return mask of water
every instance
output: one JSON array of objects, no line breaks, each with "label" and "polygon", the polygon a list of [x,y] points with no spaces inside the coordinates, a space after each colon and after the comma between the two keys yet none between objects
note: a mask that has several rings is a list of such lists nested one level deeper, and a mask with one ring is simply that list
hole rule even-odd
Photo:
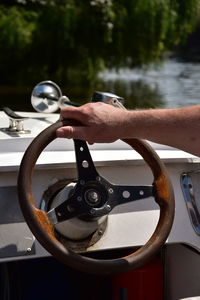
[{"label": "water", "polygon": [[[90,87],[80,86],[66,86],[62,89],[64,94],[68,96],[73,101],[82,103],[90,101],[93,91],[98,90],[103,91],[112,92],[126,99],[126,108],[169,107],[179,107],[191,105],[200,104],[200,63],[186,63],[173,60],[167,60],[161,64],[153,64],[147,67],[131,69],[121,69],[117,72],[114,70],[108,70],[101,73],[99,77],[100,81],[97,82]],[[14,110],[26,111],[25,110],[33,111],[30,102],[31,93],[33,88],[37,83],[33,83],[33,87],[18,87],[17,89],[12,87],[0,88],[0,101],[1,107],[8,106]]]},{"label": "water", "polygon": [[168,60],[163,63],[159,65],[151,65],[147,67],[130,70],[131,69],[122,69],[118,72],[110,70],[105,72],[101,73],[101,78],[104,78],[105,81],[112,82],[120,81],[125,83],[127,90],[131,89],[130,88],[131,84],[141,82],[147,86],[148,86],[150,90],[156,93],[161,96],[163,107],[179,107],[191,105],[200,104],[200,64],[196,63],[187,63],[181,62],[174,60]]}]

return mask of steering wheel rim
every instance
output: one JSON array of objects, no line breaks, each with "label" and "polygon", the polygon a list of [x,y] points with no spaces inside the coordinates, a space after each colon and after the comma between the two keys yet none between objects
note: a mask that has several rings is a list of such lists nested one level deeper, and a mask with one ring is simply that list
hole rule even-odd
[{"label": "steering wheel rim", "polygon": [[36,208],[32,193],[32,175],[34,167],[39,156],[46,146],[56,138],[56,130],[62,126],[73,125],[77,125],[77,122],[73,120],[60,120],[53,124],[40,133],[32,142],[27,149],[24,155],[20,166],[18,178],[18,193],[20,206],[25,219],[31,231],[44,248],[56,258],[68,266],[84,272],[89,272],[95,274],[110,274],[127,271],[138,267],[144,264],[154,256],[164,244],[170,232],[173,223],[175,207],[173,190],[165,167],[156,153],[145,141],[137,139],[127,139],[123,140],[141,155],[151,169],[154,177],[155,196],[155,200],[160,207],[160,216],[154,232],[147,243],[131,254],[127,256],[115,259],[106,259],[100,260],[80,255],[64,247],[59,240],[55,237],[53,226],[50,222],[45,212]]}]

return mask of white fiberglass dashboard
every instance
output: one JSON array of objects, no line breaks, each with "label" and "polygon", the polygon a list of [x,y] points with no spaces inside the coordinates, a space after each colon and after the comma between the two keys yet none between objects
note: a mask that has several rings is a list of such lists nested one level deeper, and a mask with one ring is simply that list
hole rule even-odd
[{"label": "white fiberglass dashboard", "polygon": [[[0,241],[0,261],[5,261],[35,257],[40,257],[49,255],[34,237],[25,222],[18,203],[17,188],[17,181],[19,166],[25,150],[33,139],[44,129],[58,120],[59,114],[48,114],[20,112],[19,114],[28,118],[24,123],[24,129],[29,129],[30,133],[22,134],[6,131],[9,126],[9,120],[4,112],[0,112]],[[161,145],[152,144],[156,151],[165,164],[169,173],[174,190],[176,207],[174,223],[170,234],[167,243],[181,243],[189,245],[200,252],[200,237],[197,224],[200,205],[200,195],[196,187],[199,177],[198,172],[200,159],[182,151]],[[143,245],[153,233],[159,218],[159,208],[152,198],[147,198],[142,200],[123,204],[113,209],[109,215],[106,229],[101,238],[93,245],[89,247],[86,251],[94,251],[127,247],[137,247]],[[153,177],[149,168],[145,163],[140,155],[121,140],[111,144],[97,144],[90,146],[91,156],[99,173],[111,182],[116,184],[137,185],[152,184]],[[75,157],[73,141],[66,139],[56,139],[41,154],[37,162],[33,178],[33,195],[39,207],[45,192],[49,186],[63,179],[72,180],[77,179]],[[191,203],[186,201],[184,195],[187,199],[187,190],[181,188],[181,174],[198,174],[193,177],[195,197],[191,199],[196,205],[191,214]],[[190,195],[191,193],[191,183],[185,182],[184,186],[190,185]],[[197,219],[193,219],[193,212],[197,214]]]}]

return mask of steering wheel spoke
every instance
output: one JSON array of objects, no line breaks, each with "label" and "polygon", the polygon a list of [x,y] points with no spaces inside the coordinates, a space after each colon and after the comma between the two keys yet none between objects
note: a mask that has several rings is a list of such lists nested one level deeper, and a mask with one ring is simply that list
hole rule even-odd
[{"label": "steering wheel spoke", "polygon": [[74,142],[76,158],[77,171],[78,175],[78,181],[82,183],[83,184],[88,181],[91,181],[96,180],[96,179],[99,175],[95,167],[92,159],[86,142],[81,140],[75,139]]},{"label": "steering wheel spoke", "polygon": [[54,225],[61,222],[71,219],[75,217],[79,217],[80,216],[88,213],[88,209],[87,205],[84,205],[84,202],[80,201],[80,196],[73,195],[65,201],[56,207],[47,212],[47,215],[52,224]]},{"label": "steering wheel spoke", "polygon": [[113,209],[116,205],[120,205],[126,203],[143,199],[154,196],[154,190],[152,185],[145,185],[135,186],[117,185],[112,185],[111,189],[110,187],[109,203]]}]

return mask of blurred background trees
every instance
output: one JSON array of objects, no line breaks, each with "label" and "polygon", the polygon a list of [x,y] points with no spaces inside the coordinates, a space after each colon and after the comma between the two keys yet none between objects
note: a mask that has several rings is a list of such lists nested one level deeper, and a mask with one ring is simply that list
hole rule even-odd
[{"label": "blurred background trees", "polygon": [[3,0],[0,5],[0,85],[13,85],[17,86],[32,85],[46,79],[50,79],[62,86],[71,85],[78,86],[82,85],[89,86],[96,80],[98,72],[106,68],[134,67],[161,59],[163,54],[173,49],[184,42],[197,23],[199,8],[198,0],[84,0]]}]

